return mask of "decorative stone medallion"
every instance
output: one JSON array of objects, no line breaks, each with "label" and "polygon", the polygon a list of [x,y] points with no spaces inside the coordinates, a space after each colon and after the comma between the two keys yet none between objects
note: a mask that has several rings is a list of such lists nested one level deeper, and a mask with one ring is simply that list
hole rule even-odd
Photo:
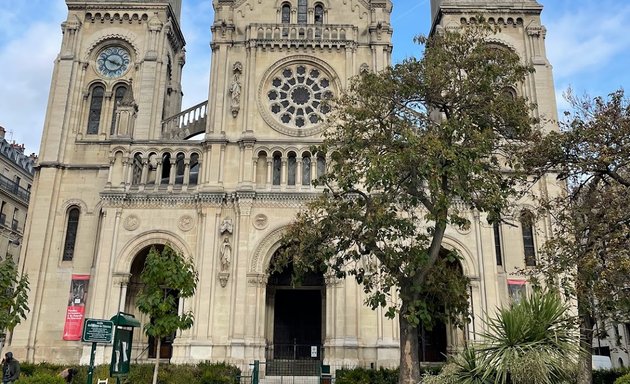
[{"label": "decorative stone medallion", "polygon": [[263,215],[262,213],[255,216],[253,221],[252,223],[255,228],[259,230],[265,229],[268,225],[268,218],[264,213]]},{"label": "decorative stone medallion", "polygon": [[179,229],[185,232],[190,231],[194,226],[194,219],[189,215],[184,215],[180,217],[178,224]]},{"label": "decorative stone medallion", "polygon": [[138,228],[140,224],[140,220],[138,216],[131,214],[125,218],[123,225],[125,229],[129,231],[133,231],[137,229]]}]

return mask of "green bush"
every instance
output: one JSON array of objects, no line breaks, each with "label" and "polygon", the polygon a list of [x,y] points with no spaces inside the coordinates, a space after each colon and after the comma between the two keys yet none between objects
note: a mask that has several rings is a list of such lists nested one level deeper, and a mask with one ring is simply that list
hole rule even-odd
[{"label": "green bush", "polygon": [[58,375],[54,375],[47,373],[37,373],[32,376],[21,375],[20,379],[17,382],[21,384],[65,384],[65,380]]},{"label": "green bush", "polygon": [[611,384],[615,383],[615,380],[625,375],[626,374],[630,373],[629,369],[615,369],[611,370],[593,370],[593,384]]},{"label": "green bush", "polygon": [[629,373],[620,377],[615,380],[614,384],[630,384],[630,373]]},{"label": "green bush", "polygon": [[237,383],[236,377],[242,372],[239,369],[226,363],[214,363],[204,362],[197,365],[200,372],[200,384],[232,384]]},{"label": "green bush", "polygon": [[352,369],[340,369],[336,371],[336,377],[335,384],[396,384],[398,381],[398,369],[387,369],[381,368],[377,370],[361,368],[356,368]]},{"label": "green bush", "polygon": [[[161,384],[237,384],[236,378],[241,373],[237,367],[224,363],[214,363],[204,362],[196,365],[185,365],[161,364],[157,381]],[[65,382],[58,375],[64,368],[73,367],[77,369],[77,373],[73,379],[73,383],[81,384],[87,381],[88,366],[65,366],[47,363],[34,364],[24,363],[20,365],[22,373],[18,383],[39,384],[56,384]],[[154,364],[132,364],[128,376],[120,382],[124,384],[146,384],[152,381]],[[109,378],[110,383],[115,383],[116,379],[109,377],[109,365],[99,365],[94,368],[93,380]]]}]

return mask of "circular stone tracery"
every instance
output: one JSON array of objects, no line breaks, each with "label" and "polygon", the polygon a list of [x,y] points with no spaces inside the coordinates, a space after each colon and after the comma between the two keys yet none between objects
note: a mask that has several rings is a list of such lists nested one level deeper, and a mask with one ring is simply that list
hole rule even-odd
[{"label": "circular stone tracery", "polygon": [[285,126],[302,130],[311,129],[318,125],[325,116],[332,110],[326,101],[332,99],[334,95],[330,79],[319,69],[309,64],[292,64],[280,68],[271,77],[266,96],[268,109],[275,120]]}]

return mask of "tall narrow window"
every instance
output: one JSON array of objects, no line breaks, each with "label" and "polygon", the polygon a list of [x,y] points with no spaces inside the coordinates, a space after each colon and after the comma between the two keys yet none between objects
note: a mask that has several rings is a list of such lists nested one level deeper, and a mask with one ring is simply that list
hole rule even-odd
[{"label": "tall narrow window", "polygon": [[297,163],[296,159],[296,155],[294,152],[290,152],[288,156],[288,173],[287,184],[290,185],[295,185],[296,183]]},{"label": "tall narrow window", "polygon": [[142,156],[140,153],[136,153],[134,156],[132,168],[132,185],[137,185],[141,183],[142,174],[143,166]]},{"label": "tall narrow window", "polygon": [[116,113],[118,105],[122,100],[128,88],[124,85],[120,85],[118,86],[117,86],[114,92],[114,101],[111,126],[110,133],[110,134],[114,134],[115,133],[116,123]]},{"label": "tall narrow window", "polygon": [[536,260],[534,240],[533,225],[533,217],[531,212],[525,211],[521,214],[521,223],[523,243],[524,247],[525,263],[526,266],[536,266]]},{"label": "tall narrow window", "polygon": [[324,156],[322,155],[318,155],[317,160],[317,176],[318,178],[323,176],[325,174],[326,166],[326,161]]},{"label": "tall narrow window", "polygon": [[274,153],[273,158],[273,165],[272,184],[275,185],[280,185],[281,181],[281,170],[282,166],[281,155],[278,153]]},{"label": "tall narrow window", "polygon": [[18,220],[19,210],[18,208],[14,208],[14,210],[12,220],[12,228],[15,232],[18,228]]},{"label": "tall narrow window", "polygon": [[310,185],[311,181],[311,158],[309,153],[305,153],[303,154],[302,163],[302,185],[306,186]]},{"label": "tall narrow window", "polygon": [[75,246],[78,227],[79,221],[80,211],[78,207],[73,207],[68,210],[68,214],[66,231],[66,235],[64,245],[64,249],[62,259],[64,261],[72,261],[73,259]]},{"label": "tall narrow window", "polygon": [[317,4],[314,9],[314,23],[319,25],[323,24],[324,10],[323,6],[321,4]]},{"label": "tall narrow window", "polygon": [[493,225],[495,247],[496,265],[498,266],[503,266],[502,253],[501,235],[500,230],[500,224],[495,222]]},{"label": "tall narrow window", "polygon": [[103,102],[104,92],[104,88],[99,85],[92,88],[90,104],[88,119],[87,134],[98,134],[101,116]]},{"label": "tall narrow window", "polygon": [[282,5],[282,13],[281,15],[282,19],[282,23],[287,24],[291,23],[290,22],[290,18],[291,8],[289,4],[286,3]]},{"label": "tall narrow window", "polygon": [[298,0],[297,19],[298,24],[306,24],[307,22],[307,0]]}]

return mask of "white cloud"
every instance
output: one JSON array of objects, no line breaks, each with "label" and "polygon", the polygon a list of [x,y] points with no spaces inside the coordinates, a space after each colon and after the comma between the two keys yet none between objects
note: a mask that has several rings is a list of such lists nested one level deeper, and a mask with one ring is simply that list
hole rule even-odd
[{"label": "white cloud", "polygon": [[27,151],[36,152],[39,147],[53,66],[53,62],[57,54],[60,45],[61,35],[58,23],[39,23],[32,24],[19,36],[0,48],[0,62],[6,63],[3,70],[3,78],[8,80],[0,82],[0,125],[4,126],[10,133],[7,138],[26,145]]},{"label": "white cloud", "polygon": [[550,19],[547,26],[550,32],[547,40],[548,56],[553,65],[556,79],[563,81],[571,77],[575,77],[596,71],[600,71],[610,62],[619,58],[630,46],[628,35],[627,21],[630,17],[630,5],[611,2],[606,6],[600,4],[596,7],[595,5],[577,6],[572,7],[572,11]]}]

